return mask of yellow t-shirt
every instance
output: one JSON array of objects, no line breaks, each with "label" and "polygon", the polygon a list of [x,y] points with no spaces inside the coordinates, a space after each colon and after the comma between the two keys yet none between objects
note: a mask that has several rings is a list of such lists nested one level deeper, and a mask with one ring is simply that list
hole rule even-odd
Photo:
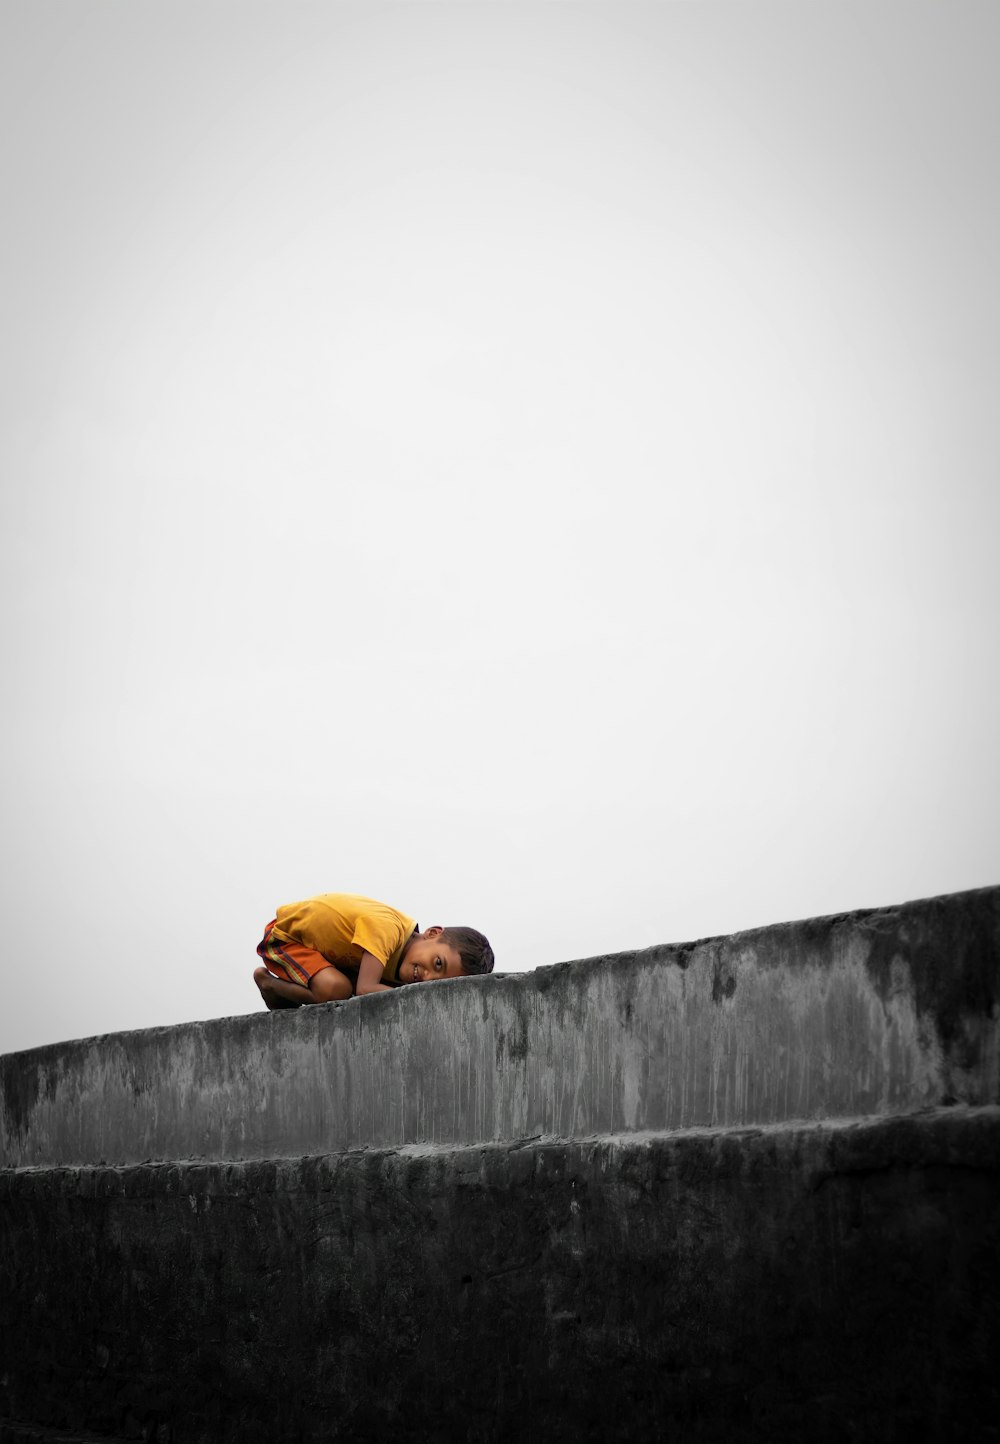
[{"label": "yellow t-shirt", "polygon": [[398,965],[405,947],[416,927],[414,920],[395,909],[363,896],[329,893],[277,908],[273,936],[313,948],[335,964],[356,972],[363,952],[369,952],[384,965],[382,981],[396,982]]}]

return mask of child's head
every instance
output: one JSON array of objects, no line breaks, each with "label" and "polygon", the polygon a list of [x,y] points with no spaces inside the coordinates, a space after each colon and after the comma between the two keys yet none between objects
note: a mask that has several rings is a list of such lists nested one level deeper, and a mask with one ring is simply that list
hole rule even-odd
[{"label": "child's head", "polygon": [[486,937],[480,932],[470,927],[445,927],[438,938],[439,943],[448,946],[457,952],[462,966],[463,975],[480,975],[492,972],[494,965],[494,953]]},{"label": "child's head", "polygon": [[494,956],[491,946],[484,935],[473,928],[433,926],[413,936],[399,965],[399,979],[405,983],[484,974],[493,971]]}]

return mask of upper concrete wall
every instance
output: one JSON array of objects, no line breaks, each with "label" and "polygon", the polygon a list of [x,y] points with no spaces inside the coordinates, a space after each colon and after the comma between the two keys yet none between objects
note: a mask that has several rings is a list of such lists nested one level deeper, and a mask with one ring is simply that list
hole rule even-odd
[{"label": "upper concrete wall", "polygon": [[190,1158],[243,1159],[284,1157],[408,1143],[469,1144],[533,1137],[574,1138],[597,1134],[899,1113],[946,1102],[1000,1103],[1000,887],[878,910],[781,925],[683,946],[667,946],[542,968],[532,973],[448,982],[296,1011],[260,1014],[69,1042],[0,1058],[0,1164],[12,1167]]}]

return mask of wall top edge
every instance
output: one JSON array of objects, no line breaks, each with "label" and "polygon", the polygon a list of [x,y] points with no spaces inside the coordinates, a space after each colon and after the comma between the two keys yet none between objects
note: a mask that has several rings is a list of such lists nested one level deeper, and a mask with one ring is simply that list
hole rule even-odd
[{"label": "wall top edge", "polygon": [[[753,947],[770,938],[801,936],[804,942],[815,942],[819,937],[845,929],[891,931],[904,921],[941,910],[958,913],[986,903],[996,915],[998,952],[1000,957],[1000,883],[899,903],[784,921],[719,935],[708,935],[688,942],[663,943],[547,963],[522,972],[497,971],[490,975],[438,983],[435,991],[461,985],[463,989],[544,991],[568,972],[587,973],[600,968],[652,962],[686,969],[691,959],[706,949]],[[0,1064],[12,1066],[30,1059],[43,1063],[70,1050],[92,1050],[112,1045],[127,1046],[129,1041],[208,1031],[262,1016],[262,1009],[249,1012],[65,1039],[0,1055]],[[397,1002],[400,991],[320,1005],[304,1011],[332,1013],[345,1009],[383,1007]],[[296,1013],[281,1016],[286,1024]]]}]

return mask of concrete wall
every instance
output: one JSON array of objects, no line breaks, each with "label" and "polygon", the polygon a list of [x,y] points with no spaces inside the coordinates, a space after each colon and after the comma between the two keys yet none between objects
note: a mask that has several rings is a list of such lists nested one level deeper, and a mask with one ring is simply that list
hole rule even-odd
[{"label": "concrete wall", "polygon": [[684,946],[667,946],[540,969],[530,974],[448,982],[316,1008],[248,1016],[61,1044],[0,1058],[0,1165],[21,1167],[181,1158],[254,1159],[423,1142],[462,1145],[496,1141],[898,1113],[946,1102],[1000,1102],[1000,889],[988,889],[886,909],[782,925]]},{"label": "concrete wall", "polygon": [[452,982],[335,1005],[64,1044],[0,1059],[0,1444],[318,1444],[326,1440],[503,1441],[892,1441],[992,1439],[1000,1413],[1000,888],[540,970],[532,975]]},{"label": "concrete wall", "polygon": [[305,1160],[49,1170],[0,1177],[0,1273],[4,1282],[1,1398],[15,1423],[0,1424],[0,1439],[81,1438],[83,1430],[156,1444],[324,1444],[327,1440],[550,1441],[843,1441],[986,1440],[1000,1416],[1000,1149],[1000,1110],[958,1108],[928,1115],[847,1125],[649,1136],[536,1145],[362,1152]]}]

